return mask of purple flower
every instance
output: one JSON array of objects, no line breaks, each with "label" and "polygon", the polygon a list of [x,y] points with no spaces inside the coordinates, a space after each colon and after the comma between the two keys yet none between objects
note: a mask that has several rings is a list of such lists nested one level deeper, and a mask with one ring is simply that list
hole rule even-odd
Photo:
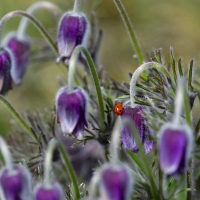
[{"label": "purple flower", "polygon": [[6,168],[1,169],[0,176],[0,197],[4,200],[27,200],[32,199],[31,196],[31,184],[30,175],[26,168],[22,166],[16,165],[11,170]]},{"label": "purple flower", "polygon": [[188,159],[189,159],[191,152],[191,150],[193,143],[192,131],[190,129],[187,125],[183,125],[180,127],[173,127],[172,124],[166,124],[161,130],[159,136],[159,141],[158,146],[160,161],[160,166],[162,170],[165,174],[170,175],[180,173],[186,168]]},{"label": "purple flower", "polygon": [[[141,106],[137,106],[133,108],[129,107],[131,106],[125,106],[121,115],[122,118],[128,118],[133,122],[137,129],[140,137],[140,139],[144,147],[145,152],[148,153],[152,150],[154,143],[154,142],[149,139],[150,134],[149,129],[146,123],[146,119],[143,117],[142,113],[143,109]],[[123,146],[127,149],[129,149],[134,152],[138,152],[138,147],[132,133],[130,129],[127,125],[125,125],[122,130],[122,140]]]},{"label": "purple flower", "polygon": [[66,87],[62,87],[58,92],[56,98],[56,107],[58,119],[61,125],[62,131],[67,134],[72,134],[78,138],[80,139],[83,137],[84,125],[87,126],[86,116],[87,114],[87,99],[86,95],[83,91],[82,89],[78,88],[71,92],[68,92],[68,88]]},{"label": "purple flower", "polygon": [[64,198],[64,196],[61,188],[59,184],[55,183],[47,186],[43,185],[45,184],[40,184],[37,186],[36,187],[34,191],[34,200],[63,200]]},{"label": "purple flower", "polygon": [[12,35],[11,35],[6,38],[5,46],[9,48],[13,55],[13,61],[11,69],[11,75],[13,82],[17,85],[20,83],[26,71],[28,65],[29,59],[30,48],[30,44],[29,40],[25,38],[25,39],[22,40],[22,39],[19,40],[16,36]]},{"label": "purple flower", "polygon": [[132,176],[126,166],[121,164],[108,164],[104,166],[103,167],[101,176],[100,189],[101,199],[104,200],[126,200],[130,198],[131,188],[133,187],[132,184],[133,180]]},{"label": "purple flower", "polygon": [[79,13],[79,14],[71,12],[67,12],[69,13],[64,14],[60,21],[58,31],[58,48],[60,55],[60,59],[64,60],[68,65],[69,61],[69,60],[73,51],[77,45],[81,45],[82,43],[84,46],[87,37],[88,27],[88,23],[86,17],[82,14]]},{"label": "purple flower", "polygon": [[12,83],[10,74],[12,58],[11,57],[11,52],[9,52],[9,50],[5,48],[6,49],[0,49],[0,94],[4,94],[3,95],[10,89],[11,89]]}]

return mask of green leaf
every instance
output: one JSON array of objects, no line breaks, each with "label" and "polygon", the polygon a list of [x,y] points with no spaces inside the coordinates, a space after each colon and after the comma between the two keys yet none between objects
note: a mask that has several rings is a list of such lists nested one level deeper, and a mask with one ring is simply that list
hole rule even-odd
[{"label": "green leaf", "polygon": [[193,91],[192,81],[193,75],[193,68],[194,60],[191,60],[189,67],[188,80],[188,89],[189,91]]},{"label": "green leaf", "polygon": [[151,167],[152,169],[155,165],[158,159],[158,158],[159,157],[155,156],[152,163]]},{"label": "green leaf", "polygon": [[173,184],[174,180],[174,178],[171,178],[169,182],[169,183],[165,189],[165,190],[169,189],[172,184]]},{"label": "green leaf", "polygon": [[[199,119],[197,124],[195,128],[195,131],[194,132],[196,136],[197,136],[200,130],[200,119]],[[196,144],[199,145],[200,145],[200,136],[199,136],[196,141]]]},{"label": "green leaf", "polygon": [[151,105],[147,102],[142,101],[140,100],[135,96],[134,95],[135,102],[138,104],[143,105],[149,106]]},{"label": "green leaf", "polygon": [[181,61],[182,63],[182,59],[180,57],[178,61],[178,65],[179,75],[182,76],[183,76],[182,66]]},{"label": "green leaf", "polygon": [[141,161],[139,157],[131,151],[129,150],[127,150],[127,151],[130,156],[139,167],[144,174],[148,177],[148,175],[145,168],[143,163]]},{"label": "green leaf", "polygon": [[152,197],[151,189],[149,185],[150,184],[148,184],[145,182],[137,182],[135,185],[135,187],[141,190],[145,190],[147,193],[150,200]]},{"label": "green leaf", "polygon": [[170,64],[172,68],[172,71],[174,78],[175,83],[177,83],[177,77],[175,65],[175,61],[173,53],[173,49],[171,47],[170,51],[171,55],[170,53]]}]

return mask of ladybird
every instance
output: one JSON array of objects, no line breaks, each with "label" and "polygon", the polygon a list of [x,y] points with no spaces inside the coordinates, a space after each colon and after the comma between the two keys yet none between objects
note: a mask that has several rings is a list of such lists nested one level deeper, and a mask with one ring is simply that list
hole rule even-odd
[{"label": "ladybird", "polygon": [[118,115],[121,115],[123,110],[123,104],[119,102],[116,104],[115,103],[114,109],[114,113]]}]

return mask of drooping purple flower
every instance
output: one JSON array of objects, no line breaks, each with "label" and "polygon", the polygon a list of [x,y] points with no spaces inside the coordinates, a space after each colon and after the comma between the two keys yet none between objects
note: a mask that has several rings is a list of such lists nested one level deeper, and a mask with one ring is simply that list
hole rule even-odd
[{"label": "drooping purple flower", "polygon": [[121,164],[108,164],[104,166],[103,167],[101,176],[100,187],[100,191],[101,199],[104,200],[128,200],[130,197],[131,189],[133,186],[133,177],[130,173],[126,166]]},{"label": "drooping purple flower", "polygon": [[187,167],[187,163],[191,153],[192,143],[193,145],[193,139],[191,130],[187,125],[183,125],[180,127],[173,127],[172,124],[166,124],[161,130],[159,136],[159,141],[158,146],[160,161],[160,166],[163,172],[168,175],[176,174],[180,173]]},{"label": "drooping purple flower", "polygon": [[23,77],[25,73],[28,66],[29,61],[29,57],[30,49],[31,48],[29,40],[26,38],[22,39],[18,39],[15,35],[9,35],[8,38],[5,39],[5,43],[4,41],[6,47],[9,48],[13,55],[13,60],[11,70],[11,76],[13,81],[16,85],[20,84],[21,80]]},{"label": "drooping purple flower", "polygon": [[56,108],[57,114],[63,133],[69,134],[73,134],[75,136],[80,139],[83,137],[84,125],[88,126],[86,118],[87,116],[87,97],[83,90],[79,88],[76,89],[71,92],[68,92],[68,88],[66,87],[62,87],[58,92],[56,98]]},{"label": "drooping purple flower", "polygon": [[[133,108],[129,106],[125,106],[121,115],[121,118],[128,118],[133,122],[137,129],[140,137],[141,142],[143,145],[145,152],[148,153],[152,150],[154,143],[155,142],[151,141],[149,137],[150,135],[149,129],[146,123],[146,119],[145,118],[142,114],[143,109],[141,106],[137,106]],[[138,147],[132,133],[130,129],[127,125],[125,125],[122,130],[122,140],[123,146],[127,149],[129,149],[134,152],[138,152]]]},{"label": "drooping purple flower", "polygon": [[11,170],[6,168],[1,169],[0,176],[0,196],[2,199],[11,200],[28,200],[32,199],[31,196],[31,182],[30,175],[26,168],[22,166],[16,165]]},{"label": "drooping purple flower", "polygon": [[63,200],[64,198],[64,196],[61,188],[59,184],[58,183],[54,183],[52,184],[47,186],[44,184],[40,184],[37,186],[36,187],[34,191],[34,200]]},{"label": "drooping purple flower", "polygon": [[89,26],[86,18],[83,14],[79,13],[78,14],[73,12],[68,12],[64,14],[60,21],[58,31],[58,48],[60,55],[60,59],[64,60],[68,65],[69,61],[69,60],[73,51],[77,45],[84,45],[86,41],[88,30],[88,26]]},{"label": "drooping purple flower", "polygon": [[11,85],[12,85],[10,72],[11,68],[11,61],[12,63],[11,55],[11,51],[10,53],[8,49],[2,49],[4,48],[0,49],[0,94],[4,95],[10,88],[11,90]]}]

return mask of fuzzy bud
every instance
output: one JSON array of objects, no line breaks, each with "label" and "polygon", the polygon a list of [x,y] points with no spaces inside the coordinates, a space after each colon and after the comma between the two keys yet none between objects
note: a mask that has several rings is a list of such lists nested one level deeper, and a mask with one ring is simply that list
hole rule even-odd
[{"label": "fuzzy bud", "polygon": [[174,127],[170,124],[166,124],[161,130],[159,136],[158,151],[159,149],[160,165],[162,170],[165,174],[169,175],[181,173],[187,167],[187,163],[190,156],[193,143],[193,138],[191,129],[186,125],[183,125],[179,127]]},{"label": "fuzzy bud", "polygon": [[11,51],[10,53],[8,49],[0,49],[0,94],[4,95],[11,87],[12,84],[11,79],[10,73],[11,67],[12,58],[11,57]]},{"label": "fuzzy bud", "polygon": [[[152,150],[154,143],[154,142],[150,140],[150,134],[149,129],[146,123],[147,123],[146,120],[142,114],[143,109],[141,106],[137,106],[133,108],[129,107],[131,106],[125,106],[121,115],[121,118],[127,118],[131,120],[133,122],[137,129],[140,137],[141,142],[143,145],[145,152],[148,153]],[[125,148],[128,149],[129,149],[134,152],[138,152],[138,147],[132,133],[130,129],[127,125],[125,125],[122,130],[122,142]]]},{"label": "fuzzy bud", "polygon": [[133,187],[132,182],[133,182],[133,178],[130,173],[130,172],[125,165],[119,164],[109,164],[104,166],[103,167],[101,177],[100,188],[100,192],[101,198],[99,199],[106,200],[126,200],[130,199],[131,188]]},{"label": "fuzzy bud", "polygon": [[31,182],[30,175],[26,168],[22,166],[18,165],[16,165],[13,167],[14,168],[10,170],[6,168],[1,169],[0,174],[0,196],[2,200],[28,200],[32,199],[31,196]]},{"label": "fuzzy bud", "polygon": [[38,187],[37,185],[34,191],[34,200],[63,200],[64,198],[64,196],[61,188],[59,184],[58,183],[54,183],[49,186],[48,187],[43,184],[39,184]]},{"label": "fuzzy bud", "polygon": [[87,120],[86,122],[87,112],[87,100],[88,102],[87,97],[85,93],[84,93],[82,89],[78,88],[71,92],[68,92],[68,88],[66,87],[62,87],[58,92],[56,98],[56,106],[57,114],[63,133],[70,134],[72,134],[78,138],[81,139],[83,138],[84,125],[87,126]]},{"label": "fuzzy bud", "polygon": [[7,42],[4,42],[6,47],[9,48],[13,55],[13,60],[11,70],[11,76],[13,81],[16,85],[20,84],[21,80],[23,77],[25,73],[28,66],[29,60],[30,48],[31,48],[29,40],[26,38],[22,40],[22,39],[19,40],[16,36],[11,34],[4,40]]},{"label": "fuzzy bud", "polygon": [[58,31],[58,48],[60,55],[60,59],[64,60],[67,63],[65,64],[69,64],[69,60],[71,56],[73,51],[77,45],[85,45],[87,36],[88,34],[88,22],[86,18],[83,14],[71,12],[66,12],[68,13],[64,14],[60,21]]}]

